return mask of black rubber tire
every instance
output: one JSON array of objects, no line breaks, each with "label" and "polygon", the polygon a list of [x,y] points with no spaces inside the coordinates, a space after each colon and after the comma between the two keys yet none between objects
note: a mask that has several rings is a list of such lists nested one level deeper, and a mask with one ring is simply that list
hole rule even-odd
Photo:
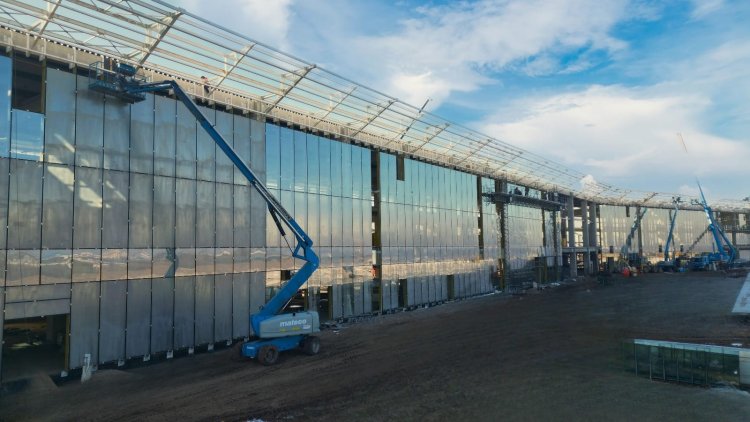
[{"label": "black rubber tire", "polygon": [[279,352],[277,347],[272,345],[267,345],[261,347],[258,352],[257,358],[259,363],[265,366],[269,366],[274,364],[278,361]]},{"label": "black rubber tire", "polygon": [[312,336],[307,336],[302,342],[302,350],[305,354],[310,356],[318,354],[320,350],[320,341],[318,337]]}]

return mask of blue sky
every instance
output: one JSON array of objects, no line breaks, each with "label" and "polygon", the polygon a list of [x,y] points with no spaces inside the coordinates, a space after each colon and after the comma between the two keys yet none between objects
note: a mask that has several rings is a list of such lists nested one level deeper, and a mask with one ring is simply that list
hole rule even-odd
[{"label": "blue sky", "polygon": [[[187,0],[176,5],[346,77],[418,106],[431,97],[428,111],[545,156],[602,181],[625,188],[696,194],[695,177],[699,177],[710,199],[742,199],[750,194],[750,1],[711,0],[687,1],[568,0],[400,1],[304,0]],[[676,133],[682,134],[689,152],[684,152]]]}]

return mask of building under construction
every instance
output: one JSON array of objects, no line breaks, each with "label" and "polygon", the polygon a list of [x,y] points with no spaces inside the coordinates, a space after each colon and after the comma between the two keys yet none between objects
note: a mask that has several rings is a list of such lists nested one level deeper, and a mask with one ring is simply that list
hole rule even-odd
[{"label": "building under construction", "polygon": [[[581,184],[584,175],[542,157],[448,121],[161,2],[63,1],[26,0],[0,3],[0,93],[0,163],[0,322],[5,330],[1,377],[8,381],[35,367],[58,373],[81,367],[87,354],[93,364],[122,364],[130,359],[162,358],[230,343],[249,336],[249,318],[294,272],[297,264],[257,195],[180,102],[168,95],[148,94],[145,101],[129,105],[88,89],[91,64],[117,61],[131,64],[150,80],[175,79],[201,105],[201,109],[315,241],[322,265],[292,305],[320,311],[322,319],[334,320],[413,307],[594,273],[631,252],[655,261],[661,260],[674,211],[673,194],[635,191],[599,183]],[[674,231],[675,250],[687,256],[715,250],[703,209],[683,196]],[[725,201],[712,204],[717,218],[742,254],[750,250],[750,203]]]}]

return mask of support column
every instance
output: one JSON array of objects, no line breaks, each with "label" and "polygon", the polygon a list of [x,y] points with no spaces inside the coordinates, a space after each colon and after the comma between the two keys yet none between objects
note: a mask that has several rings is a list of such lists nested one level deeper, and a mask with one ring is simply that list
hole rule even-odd
[{"label": "support column", "polygon": [[[642,218],[638,225],[637,230],[637,240],[638,252],[639,256],[643,256],[643,247],[642,226]],[[637,205],[636,210],[636,216],[640,216],[642,211],[641,207]]]},{"label": "support column", "polygon": [[584,265],[584,275],[591,275],[591,265],[590,254],[588,250],[590,244],[589,235],[588,204],[586,200],[580,200],[581,221],[584,253],[584,257],[583,261]]},{"label": "support column", "polygon": [[568,196],[567,206],[568,232],[568,246],[572,252],[569,255],[569,276],[574,279],[577,275],[577,268],[575,248],[576,247],[575,240],[575,226],[574,203],[574,198],[572,192]]},{"label": "support column", "polygon": [[588,208],[589,212],[589,218],[590,222],[589,226],[589,246],[593,249],[590,255],[590,260],[592,264],[593,268],[593,273],[598,273],[599,264],[598,249],[598,228],[596,204],[594,203],[590,203]]}]

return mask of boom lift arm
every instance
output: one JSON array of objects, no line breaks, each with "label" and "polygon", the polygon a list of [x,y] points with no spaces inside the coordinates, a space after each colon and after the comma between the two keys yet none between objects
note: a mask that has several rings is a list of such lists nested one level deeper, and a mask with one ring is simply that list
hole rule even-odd
[{"label": "boom lift arm", "polygon": [[711,232],[717,249],[717,257],[713,260],[729,265],[733,264],[738,256],[738,252],[715,219],[713,211],[707,203],[700,183],[698,183],[701,199],[700,204],[702,205],[708,221],[708,228]]},{"label": "boom lift arm", "polygon": [[242,344],[242,354],[247,357],[256,358],[263,364],[274,364],[279,351],[300,347],[308,354],[316,354],[319,349],[318,338],[308,335],[319,331],[319,318],[317,312],[300,312],[284,315],[277,315],[293,297],[301,286],[307,281],[319,265],[319,259],[312,247],[313,242],[307,234],[219,133],[214,126],[185,92],[176,81],[145,82],[136,77],[136,68],[119,62],[111,71],[94,66],[90,74],[90,89],[116,96],[126,102],[133,103],[145,99],[144,93],[172,91],[179,101],[183,103],[213,140],[240,171],[265,201],[269,212],[282,236],[286,236],[285,227],[289,229],[296,239],[295,248],[291,248],[292,256],[306,262],[295,274],[260,311],[250,316],[250,323],[255,334],[259,339]]}]

